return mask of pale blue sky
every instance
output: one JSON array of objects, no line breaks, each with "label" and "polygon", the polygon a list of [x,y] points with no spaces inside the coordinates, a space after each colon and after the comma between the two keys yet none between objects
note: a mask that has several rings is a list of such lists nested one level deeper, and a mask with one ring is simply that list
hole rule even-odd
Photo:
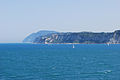
[{"label": "pale blue sky", "polygon": [[96,32],[109,31],[113,31],[117,29],[120,29],[120,0],[0,0],[0,43],[4,43],[21,42],[27,35],[27,34],[31,33],[35,31],[42,30],[47,30],[66,31],[90,31]]}]

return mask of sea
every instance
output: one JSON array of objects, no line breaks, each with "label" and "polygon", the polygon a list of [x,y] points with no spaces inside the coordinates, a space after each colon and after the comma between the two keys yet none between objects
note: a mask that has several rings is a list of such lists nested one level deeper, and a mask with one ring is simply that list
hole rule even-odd
[{"label": "sea", "polygon": [[111,45],[103,44],[74,44],[74,46],[73,48],[73,44],[33,44],[13,43],[1,43],[0,46],[0,80],[120,80],[120,44],[109,44]]}]

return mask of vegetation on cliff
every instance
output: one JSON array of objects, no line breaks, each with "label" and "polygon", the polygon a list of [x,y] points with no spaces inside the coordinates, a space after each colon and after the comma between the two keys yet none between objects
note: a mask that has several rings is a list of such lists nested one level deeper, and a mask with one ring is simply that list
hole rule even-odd
[{"label": "vegetation on cliff", "polygon": [[58,33],[56,31],[52,31],[43,30],[39,31],[35,33],[33,33],[26,37],[23,41],[23,42],[27,43],[25,42],[29,43],[33,43],[37,37],[39,37],[47,35],[53,33]]},{"label": "vegetation on cliff", "polygon": [[98,43],[96,44],[107,43],[120,43],[120,30],[117,30],[117,31],[109,33],[103,33],[105,32],[100,33],[86,32],[73,32],[59,33],[53,33],[41,36],[38,36],[31,42],[36,43],[78,43],[89,44],[93,44]]}]

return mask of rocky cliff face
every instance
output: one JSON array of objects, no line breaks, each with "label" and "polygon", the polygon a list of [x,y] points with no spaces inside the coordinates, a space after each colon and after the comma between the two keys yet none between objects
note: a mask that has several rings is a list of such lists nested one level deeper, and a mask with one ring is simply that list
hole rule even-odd
[{"label": "rocky cliff face", "polygon": [[40,31],[39,31],[35,33],[33,33],[26,37],[23,41],[23,42],[27,43],[25,42],[33,43],[37,37],[45,36],[46,35],[54,33],[59,33],[55,31],[42,30]]},{"label": "rocky cliff face", "polygon": [[105,43],[109,42],[112,37],[113,37],[113,33],[92,33],[86,32],[82,32],[80,33],[64,33],[52,34],[48,36],[45,36],[37,38],[36,39],[34,42],[38,41],[37,42],[37,43],[41,43],[42,40],[42,43],[83,43],[87,44],[98,43]]},{"label": "rocky cliff face", "polygon": [[103,33],[99,33],[85,32],[80,32],[74,33],[76,32],[71,33],[73,32],[61,33],[53,33],[48,35],[40,36],[36,37],[33,42],[34,43],[80,43],[89,44],[93,44],[98,43],[96,44],[107,43],[116,43],[114,44],[119,43],[120,43],[120,30],[116,30],[115,32],[107,33],[101,32]]},{"label": "rocky cliff face", "polygon": [[110,40],[109,43],[114,43],[112,44],[116,43],[114,44],[119,43],[120,43],[120,30],[116,30],[113,34],[113,36]]}]

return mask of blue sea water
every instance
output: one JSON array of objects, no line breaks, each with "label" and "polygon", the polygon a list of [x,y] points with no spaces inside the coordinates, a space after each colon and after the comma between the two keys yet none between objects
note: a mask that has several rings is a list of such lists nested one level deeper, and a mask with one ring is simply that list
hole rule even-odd
[{"label": "blue sea water", "polygon": [[72,48],[72,44],[0,44],[0,80],[120,80],[120,45],[118,44],[112,44],[109,46],[105,44],[75,44],[75,48]]}]

